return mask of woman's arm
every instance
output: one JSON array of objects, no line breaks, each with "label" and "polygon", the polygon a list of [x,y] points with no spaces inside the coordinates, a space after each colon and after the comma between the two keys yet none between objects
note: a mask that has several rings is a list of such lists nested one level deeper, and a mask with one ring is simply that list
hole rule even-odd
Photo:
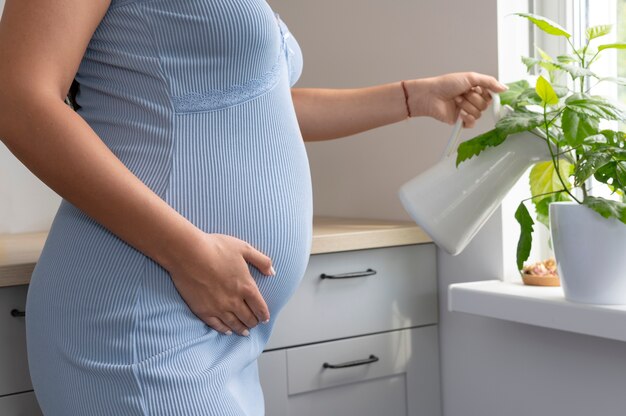
[{"label": "woman's arm", "polygon": [[300,128],[305,141],[316,141],[340,138],[403,120],[410,117],[429,116],[452,125],[459,116],[464,122],[464,127],[472,127],[489,104],[491,98],[487,90],[499,92],[507,88],[489,75],[470,73],[449,74],[437,77],[409,80],[405,81],[406,95],[400,81],[371,87],[348,89],[292,88],[292,96]]},{"label": "woman's arm", "polygon": [[270,274],[271,260],[242,241],[231,237],[204,233],[171,207],[135,176],[108,148],[85,121],[63,102],[90,39],[109,6],[109,0],[61,0],[7,0],[0,25],[0,137],[9,150],[32,172],[49,187],[104,226],[118,237],[154,260],[169,271],[177,288],[194,313],[215,329],[226,331],[230,328],[241,333],[248,327],[269,318],[269,312],[247,267],[246,259],[266,274]]}]

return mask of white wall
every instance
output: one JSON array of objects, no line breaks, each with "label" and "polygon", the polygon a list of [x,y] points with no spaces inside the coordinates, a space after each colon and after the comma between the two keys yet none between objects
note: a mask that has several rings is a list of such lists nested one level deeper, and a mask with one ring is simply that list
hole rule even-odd
[{"label": "white wall", "polygon": [[[450,283],[500,278],[509,267],[512,252],[502,248],[517,238],[517,229],[511,225],[510,207],[497,212],[462,255],[455,258],[439,252],[440,326],[444,410],[446,416],[618,416],[626,413],[626,344],[447,311],[447,288]],[[303,47],[305,64],[300,86],[352,87],[461,70],[474,70],[498,75],[496,0],[467,1],[461,0],[395,0],[391,2],[371,0],[321,0],[315,1],[271,0],[273,7],[280,12]],[[408,122],[333,142],[307,144],[314,183],[315,213],[367,217],[408,219],[395,195],[398,185],[436,162],[451,128],[428,120],[412,120]],[[505,54],[514,46],[504,43],[500,63],[504,71],[502,79],[509,81],[515,78],[507,64],[519,58]],[[506,8],[526,7],[526,0],[499,0],[502,14]],[[490,127],[486,119],[474,132],[465,132],[465,138]]]},{"label": "white wall", "polygon": [[[496,74],[495,37],[495,9],[484,14],[477,12],[482,7],[473,2],[454,0],[435,1],[399,0],[318,0],[314,1],[270,0],[271,5],[281,16],[300,43],[304,57],[304,71],[297,86],[346,88],[371,85],[462,70],[474,70]],[[345,139],[307,144],[314,185],[315,213],[368,217],[409,219],[396,195],[397,189],[405,182],[435,162],[440,157],[452,127],[427,119],[413,119]],[[496,4],[491,0],[484,4]],[[465,134],[477,134],[477,130]]]}]

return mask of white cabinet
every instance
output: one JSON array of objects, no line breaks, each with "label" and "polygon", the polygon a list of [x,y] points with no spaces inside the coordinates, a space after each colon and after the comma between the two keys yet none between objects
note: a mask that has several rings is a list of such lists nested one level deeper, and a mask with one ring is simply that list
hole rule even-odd
[{"label": "white cabinet", "polygon": [[29,392],[0,397],[0,415],[5,416],[42,416],[42,413],[37,403],[34,392]]},{"label": "white cabinet", "polygon": [[411,245],[349,251],[312,255],[301,284],[279,315],[266,350],[378,332],[437,323],[436,249],[433,244]]},{"label": "white cabinet", "polygon": [[[373,416],[441,416],[437,322],[436,253],[433,244],[424,244],[313,255],[302,283],[279,317],[268,347],[259,359],[259,372],[265,397],[266,416],[306,416],[310,415]],[[340,278],[328,280],[328,274]]]},{"label": "white cabinet", "polygon": [[14,287],[0,288],[0,328],[1,332],[0,341],[0,396],[31,390],[32,387],[28,373],[28,366],[26,353],[25,320],[23,314],[25,309],[27,286],[16,286]]},{"label": "white cabinet", "polygon": [[426,327],[401,330],[268,352],[259,357],[259,370],[266,403],[266,416],[284,416],[288,415],[309,416],[327,415],[356,416],[405,416],[412,415],[441,416],[440,407],[438,347],[436,325]]},{"label": "white cabinet", "polygon": [[[347,251],[312,255],[302,283],[279,316],[270,340],[259,360],[259,372],[264,393],[266,416],[357,416],[441,416],[437,325],[438,315],[436,284],[436,250],[432,243]],[[0,287],[0,416],[41,416],[28,374],[24,312],[28,285]]]},{"label": "white cabinet", "polygon": [[27,286],[17,286],[0,288],[0,416],[37,416],[41,415],[30,381],[27,358],[24,315],[27,290]]}]

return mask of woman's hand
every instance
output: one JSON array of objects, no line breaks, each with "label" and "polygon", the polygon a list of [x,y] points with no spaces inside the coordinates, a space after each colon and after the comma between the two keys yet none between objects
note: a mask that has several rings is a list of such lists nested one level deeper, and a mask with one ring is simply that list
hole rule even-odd
[{"label": "woman's hand", "polygon": [[487,109],[492,99],[488,91],[501,92],[507,90],[506,86],[490,76],[472,72],[453,73],[435,77],[411,80],[405,81],[409,99],[409,107],[413,116],[428,116],[449,124],[454,124],[459,117],[464,121],[464,127],[473,127],[485,109]]},{"label": "woman's hand", "polygon": [[234,331],[245,336],[249,335],[248,328],[252,328],[260,322],[266,323],[270,317],[268,308],[248,268],[248,261],[266,275],[275,275],[271,259],[246,242],[231,236],[222,234],[208,234],[200,231],[199,237],[186,257],[168,270],[178,291],[194,314],[212,328],[229,335]]}]

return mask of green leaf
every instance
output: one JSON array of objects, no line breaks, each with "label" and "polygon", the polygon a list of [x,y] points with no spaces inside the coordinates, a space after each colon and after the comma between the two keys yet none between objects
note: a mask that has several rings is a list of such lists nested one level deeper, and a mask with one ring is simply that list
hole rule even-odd
[{"label": "green leaf", "polygon": [[599,134],[595,134],[588,136],[583,139],[582,144],[584,144],[590,146],[594,146],[598,144],[607,144],[608,140],[606,136],[600,133]]},{"label": "green leaf", "polygon": [[601,51],[607,49],[626,49],[626,43],[614,43],[610,44],[606,44],[598,46],[598,51]]},{"label": "green leaf", "polygon": [[537,220],[549,229],[550,228],[549,219],[549,205],[554,202],[571,201],[571,200],[566,192],[559,192],[554,194],[546,196],[540,199],[534,200],[536,214]]},{"label": "green leaf", "polygon": [[569,108],[565,108],[562,114],[561,119],[562,127],[565,139],[567,144],[573,147],[580,145],[586,137],[590,136],[597,132],[599,127],[599,121],[597,118],[593,118],[585,114],[582,114],[574,111]]},{"label": "green leaf", "polygon": [[535,88],[529,88],[524,91],[513,101],[512,106],[516,107],[530,105],[539,105],[542,103],[541,99],[537,94]]},{"label": "green leaf", "polygon": [[[533,197],[532,201],[535,205],[537,216],[537,220],[549,228],[548,213],[548,207],[551,202],[569,200],[566,193],[556,193],[565,189],[560,181],[554,164],[550,161],[536,163],[532,168],[529,177],[530,190]],[[567,161],[559,160],[559,171],[566,185],[567,189],[571,189],[571,184],[568,179],[573,170],[573,166]]]},{"label": "green leaf", "polygon": [[464,161],[473,157],[479,154],[487,148],[501,144],[506,138],[507,134],[496,128],[495,128],[460,144],[457,153],[456,166],[457,166]]},{"label": "green leaf", "polygon": [[552,65],[559,69],[569,73],[572,77],[574,79],[582,77],[587,76],[597,77],[595,73],[588,69],[582,67],[578,65],[567,64],[561,63],[553,63]]},{"label": "green leaf", "polygon": [[559,103],[559,99],[556,93],[551,85],[543,76],[539,76],[538,80],[537,78],[536,89],[535,87],[537,93],[542,100],[545,105],[554,105]]},{"label": "green leaf", "polygon": [[526,67],[528,72],[530,72],[534,66],[540,63],[541,59],[534,58],[530,57],[526,57],[525,56],[521,57],[522,61]]},{"label": "green leaf", "polygon": [[526,112],[515,112],[501,119],[496,123],[496,127],[507,135],[524,131],[529,131],[543,124],[544,122],[542,114]]},{"label": "green leaf", "polygon": [[586,35],[588,40],[590,40],[607,35],[608,34],[612,31],[612,25],[608,24],[604,25],[599,25],[590,27],[586,29]]},{"label": "green leaf", "polygon": [[574,172],[575,182],[576,186],[580,186],[600,168],[608,163],[612,160],[610,153],[603,151],[598,151],[594,152],[588,152],[583,155],[580,160],[577,161]]},{"label": "green leaf", "polygon": [[578,94],[573,94],[565,100],[566,106],[572,110],[589,116],[593,118],[622,121],[625,116],[621,105],[612,102],[600,96],[589,96],[591,95],[576,93]]},{"label": "green leaf", "polygon": [[539,65],[547,71],[550,79],[552,81],[554,81],[556,77],[556,72],[560,70],[559,69],[555,64],[547,61],[543,60],[539,62]]},{"label": "green leaf", "polygon": [[594,175],[595,179],[600,182],[605,184],[610,185],[615,189],[626,189],[626,161],[611,161],[597,170]]},{"label": "green leaf", "polygon": [[614,145],[618,147],[623,147],[626,142],[626,133],[621,131],[617,131],[606,129],[600,132],[606,139],[607,143]]},{"label": "green leaf", "polygon": [[513,102],[524,90],[529,88],[529,83],[525,80],[521,80],[516,82],[506,84],[509,89],[499,94],[500,98],[501,105],[512,105]]},{"label": "green leaf", "polygon": [[[517,107],[529,105],[541,105],[542,101],[537,93],[535,88],[528,88],[522,92],[511,104],[513,107]],[[569,92],[568,88],[554,84],[553,88],[559,98],[566,96]]]},{"label": "green leaf", "polygon": [[[559,179],[555,165],[552,161],[537,162],[531,170],[529,178],[531,194],[533,197],[539,195],[559,191],[564,189]],[[568,180],[573,168],[571,164],[564,160],[559,160],[559,172],[565,183],[568,189],[570,189],[571,185]]]},{"label": "green leaf", "polygon": [[561,63],[577,63],[579,62],[578,58],[574,55],[561,55],[557,56],[557,61]]},{"label": "green leaf", "polygon": [[546,52],[540,48],[541,47],[535,45],[535,47],[541,59],[547,62],[552,62],[553,60],[551,56]]},{"label": "green leaf", "polygon": [[622,86],[626,86],[626,78],[620,77],[603,77],[605,78],[600,78],[599,81],[600,82],[606,81],[615,83],[616,84]]},{"label": "green leaf", "polygon": [[515,217],[520,226],[520,235],[517,247],[517,264],[518,270],[522,270],[524,262],[529,258],[532,245],[532,235],[534,222],[523,202],[521,202],[516,212]]},{"label": "green leaf", "polygon": [[622,202],[618,201],[609,200],[602,198],[597,197],[587,196],[583,202],[583,204],[592,209],[601,215],[605,218],[609,218],[613,217],[617,219],[626,224],[626,204]]},{"label": "green leaf", "polygon": [[555,74],[559,69],[553,62],[553,60],[551,56],[539,47],[535,46],[536,49],[541,59],[539,60],[538,64],[544,69],[548,72],[549,77],[552,82],[555,78]]},{"label": "green leaf", "polygon": [[544,17],[538,15],[526,13],[517,13],[517,15],[525,18],[529,20],[546,33],[557,36],[563,36],[567,38],[571,38],[571,34],[558,24]]}]

